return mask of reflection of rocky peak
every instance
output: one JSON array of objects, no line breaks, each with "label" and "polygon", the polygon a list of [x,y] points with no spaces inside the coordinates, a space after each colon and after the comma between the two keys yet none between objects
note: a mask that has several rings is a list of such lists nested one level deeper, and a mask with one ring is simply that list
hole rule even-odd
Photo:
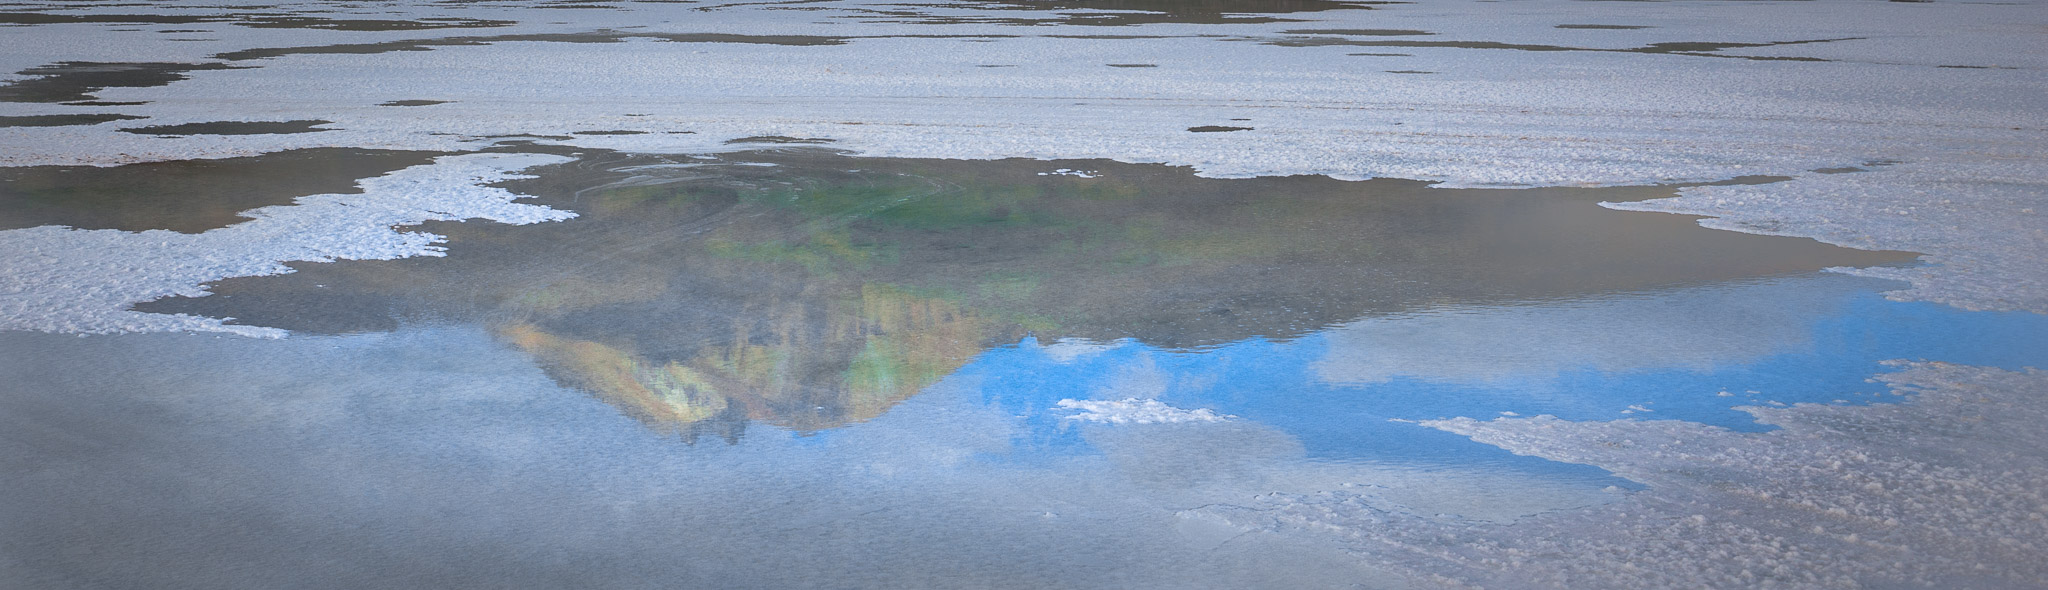
[{"label": "reflection of rocky peak", "polygon": [[[1606,211],[1594,203],[1669,195],[1670,188],[1451,190],[1398,180],[1347,182],[1315,177],[1204,179],[1178,168],[1105,162],[867,160],[814,151],[772,151],[708,159],[595,155],[507,185],[547,205],[581,212],[577,219],[543,225],[433,224],[427,230],[449,236],[448,258],[301,265],[295,275],[228,280],[216,286],[219,297],[166,300],[143,308],[242,318],[243,322],[302,330],[384,329],[405,318],[493,322],[509,341],[541,358],[550,371],[650,422],[691,432],[753,418],[809,431],[871,418],[954,370],[985,347],[1034,334],[1042,341],[1133,339],[1164,348],[1193,348],[1252,338],[1287,339],[1358,319],[1453,304],[1486,305],[1691,284],[1898,260],[1897,254],[1856,252],[1798,239],[1751,236],[1702,229],[1683,216]],[[1062,167],[1090,169],[1089,177],[1041,174]]]},{"label": "reflection of rocky peak", "polygon": [[[983,348],[987,323],[948,301],[916,296],[888,286],[862,285],[856,301],[790,301],[768,306],[758,315],[732,317],[732,335],[726,342],[689,347],[695,354],[680,358],[647,357],[628,352],[628,348],[553,334],[531,324],[510,324],[499,331],[508,341],[542,359],[562,379],[577,384],[658,429],[678,429],[692,437],[706,425],[745,419],[765,420],[801,431],[818,430],[873,418],[963,365]],[[677,344],[648,333],[586,335],[597,339],[637,339],[656,346]],[[812,305],[823,305],[823,321],[810,321]]]}]

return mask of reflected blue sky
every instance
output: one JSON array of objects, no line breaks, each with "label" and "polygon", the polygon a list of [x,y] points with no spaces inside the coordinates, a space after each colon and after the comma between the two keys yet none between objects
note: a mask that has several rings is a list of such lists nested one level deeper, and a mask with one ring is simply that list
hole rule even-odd
[{"label": "reflected blue sky", "polygon": [[[1145,587],[1239,587],[1285,579],[1288,587],[1345,587],[1373,573],[1348,553],[1181,519],[1181,510],[1278,492],[1361,491],[1387,509],[1495,520],[1607,501],[1606,486],[1637,487],[1595,468],[1524,457],[1397,419],[1549,413],[1572,419],[1675,418],[1756,430],[1738,403],[1896,400],[1865,380],[1892,357],[2006,366],[2040,365],[2048,321],[2038,315],[1972,312],[1882,299],[1883,281],[1826,274],[1510,306],[1432,310],[1355,321],[1289,341],[1247,340],[1191,352],[1142,345],[1026,342],[996,348],[877,418],[807,435],[763,424],[733,445],[711,439],[688,446],[546,376],[531,358],[474,326],[413,325],[388,333],[262,340],[177,334],[78,337],[0,333],[0,369],[14,377],[17,394],[0,399],[0,461],[9,469],[0,523],[43,551],[33,557],[72,568],[103,554],[140,569],[107,580],[204,579],[207,563],[238,563],[262,572],[318,573],[325,587],[387,587],[436,580],[485,579],[504,587],[562,587],[554,572],[602,573],[601,587],[682,587],[915,586],[938,574],[949,587],[1117,587],[1142,577]],[[1237,416],[1215,423],[1102,425],[1072,421],[1058,400],[1133,397]],[[367,554],[413,556],[388,568],[364,569],[354,561]],[[1688,306],[1698,318],[1658,318],[1667,306]]]},{"label": "reflected blue sky", "polygon": [[1093,452],[1078,425],[1054,405],[1061,399],[1156,399],[1182,409],[1208,409],[1275,428],[1298,439],[1309,457],[1323,460],[1405,463],[1423,466],[1481,466],[1587,476],[1580,468],[1512,455],[1503,450],[1401,421],[1463,416],[1554,415],[1569,420],[1676,419],[1751,431],[1765,429],[1734,406],[1776,403],[1865,403],[1897,400],[1885,387],[1865,381],[1889,359],[1933,360],[2008,368],[2048,365],[2048,317],[2028,313],[1970,312],[1936,304],[1889,302],[1879,292],[1897,283],[1831,274],[1512,306],[1449,309],[1359,321],[1286,342],[1253,339],[1202,350],[1165,350],[1131,341],[1095,346],[1031,341],[988,351],[958,373],[980,385],[974,394],[1028,424],[1020,433],[1025,447],[1053,454]]}]

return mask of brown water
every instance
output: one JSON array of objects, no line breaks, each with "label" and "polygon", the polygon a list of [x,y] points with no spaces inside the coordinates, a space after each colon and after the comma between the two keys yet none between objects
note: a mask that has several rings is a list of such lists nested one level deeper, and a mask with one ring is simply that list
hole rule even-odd
[{"label": "brown water", "polygon": [[251,157],[134,164],[116,167],[58,166],[0,168],[0,230],[58,224],[84,229],[118,229],[132,231],[159,229],[195,233],[247,220],[238,214],[258,207],[289,204],[297,197],[317,194],[357,192],[356,181],[414,165],[427,164],[436,153],[426,152],[324,148],[288,151]]}]

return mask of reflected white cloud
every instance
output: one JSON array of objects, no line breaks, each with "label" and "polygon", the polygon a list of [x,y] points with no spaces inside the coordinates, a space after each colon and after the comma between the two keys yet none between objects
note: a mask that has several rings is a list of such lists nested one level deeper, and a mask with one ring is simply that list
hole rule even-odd
[{"label": "reflected white cloud", "polygon": [[1104,343],[1100,343],[1081,338],[1062,338],[1050,344],[1044,344],[1039,348],[1043,353],[1061,363],[1070,363],[1079,359],[1122,347],[1129,341],[1120,340]]},{"label": "reflected white cloud", "polygon": [[1808,342],[1812,322],[1837,308],[1849,293],[1883,286],[1881,282],[1839,275],[1817,275],[1665,292],[1631,294],[1539,304],[1478,308],[1454,308],[1358,321],[1327,332],[1329,352],[1313,366],[1322,381],[1339,384],[1372,384],[1403,377],[1462,383],[1490,382],[1512,377],[1543,377],[1586,367],[1610,372],[1655,368],[1705,369],[1803,348]]},{"label": "reflected white cloud", "polygon": [[[1077,425],[1096,450],[1065,454],[1018,443],[1023,420],[985,402],[974,379],[952,377],[875,420],[806,437],[759,426],[734,446],[713,440],[692,446],[651,430],[588,396],[556,386],[527,358],[474,328],[412,328],[389,334],[268,340],[183,334],[135,334],[86,338],[34,333],[0,333],[0,370],[15,382],[0,411],[0,529],[11,531],[0,557],[0,585],[56,589],[92,587],[489,587],[493,588],[794,587],[1158,588],[1345,587],[1386,579],[1341,550],[1271,533],[1221,537],[1180,515],[1193,506],[1244,501],[1271,489],[1305,492],[1361,485],[1434,492],[1425,501],[1520,513],[1601,501],[1598,491],[1504,474],[1406,471],[1370,465],[1305,461],[1287,434],[1248,423]],[[1522,489],[1520,504],[1490,502],[1483,490]]]}]

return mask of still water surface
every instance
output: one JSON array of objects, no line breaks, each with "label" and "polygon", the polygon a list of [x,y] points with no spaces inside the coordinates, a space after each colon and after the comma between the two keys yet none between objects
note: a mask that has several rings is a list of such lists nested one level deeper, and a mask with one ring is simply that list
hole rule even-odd
[{"label": "still water surface", "polygon": [[1978,313],[1885,301],[1875,294],[1895,284],[1818,272],[1829,267],[1912,263],[1908,253],[1854,251],[1802,240],[1699,229],[1690,217],[1605,210],[1597,202],[1668,196],[1674,187],[1454,191],[1396,179],[1349,183],[1321,178],[1203,179],[1177,168],[1098,162],[878,160],[805,149],[679,158],[594,154],[508,186],[582,218],[534,227],[449,223],[426,228],[450,236],[449,258],[301,265],[297,275],[227,280],[217,296],[147,303],[144,310],[195,313],[308,332],[381,331],[410,322],[474,322],[536,359],[552,374],[660,430],[737,440],[752,422],[809,435],[872,419],[949,376],[978,377],[985,401],[1030,417],[1043,451],[1072,442],[1074,417],[1059,400],[1156,400],[1282,428],[1318,458],[1354,460],[1533,462],[1392,420],[1549,413],[1570,419],[1671,418],[1743,428],[1750,422],[1731,405],[1869,400],[1865,379],[1886,358],[1921,358],[2004,366],[2035,362],[2045,329],[2034,315]]},{"label": "still water surface", "polygon": [[[1690,217],[1602,209],[1597,203],[1669,196],[1675,187],[1453,191],[1402,180],[1343,182],[1321,178],[1201,179],[1179,168],[1098,162],[876,160],[808,149],[684,157],[590,153],[506,186],[582,216],[551,224],[433,223],[423,229],[448,236],[448,257],[299,264],[297,274],[224,280],[214,296],[153,301],[142,310],[201,314],[296,331],[284,341],[162,334],[78,338],[0,333],[1,365],[23,393],[5,398],[9,456],[65,466],[11,481],[8,520],[33,533],[19,554],[63,565],[95,551],[127,566],[90,568],[105,582],[141,582],[217,575],[201,565],[231,558],[253,573],[327,571],[332,584],[667,587],[1343,587],[1378,584],[1368,565],[1332,549],[1176,517],[1183,510],[1269,493],[1369,488],[1394,511],[1492,521],[1602,502],[1637,486],[1593,468],[1523,457],[1410,422],[1440,417],[1554,414],[1571,420],[1677,419],[1759,430],[1735,405],[1896,400],[1868,378],[1894,357],[2010,367],[2048,365],[2048,321],[2034,314],[1978,313],[1881,297],[1894,283],[1823,272],[1827,267],[1913,264],[1913,256],[1700,229]],[[24,171],[41,200],[0,200],[0,211],[127,227],[149,217],[114,213],[133,168]],[[257,192],[289,196],[331,188],[218,192],[184,191],[195,231]],[[222,163],[222,186],[286,179],[305,153]],[[362,152],[320,170],[394,169],[421,155]],[[100,200],[66,200],[65,183],[96,185]],[[173,178],[181,187],[206,185],[203,165]]]}]

